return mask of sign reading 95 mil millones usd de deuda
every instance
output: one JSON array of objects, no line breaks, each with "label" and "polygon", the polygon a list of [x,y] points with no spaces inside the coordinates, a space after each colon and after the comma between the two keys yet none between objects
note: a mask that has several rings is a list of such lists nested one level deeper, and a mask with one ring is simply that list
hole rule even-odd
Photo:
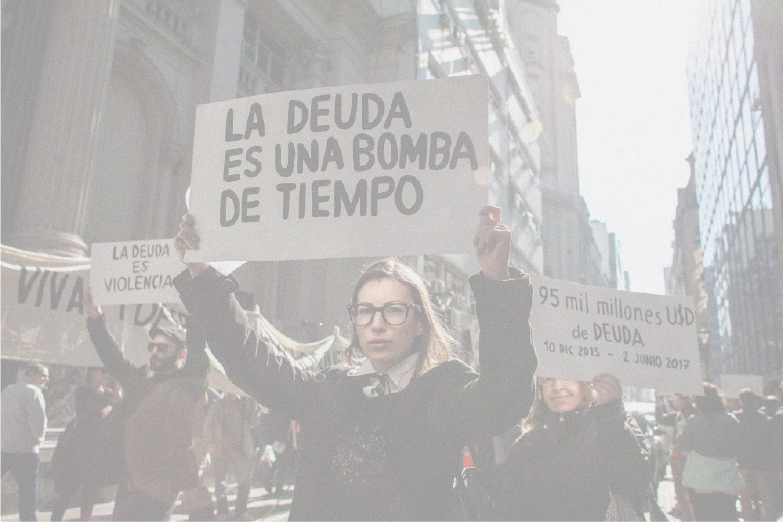
[{"label": "sign reading 95 mil millones usd de deuda", "polygon": [[537,372],[538,376],[588,381],[601,372],[613,374],[626,386],[655,389],[660,393],[703,394],[701,365],[699,355],[694,302],[692,296],[663,296],[614,290],[601,287],[576,284],[531,273],[533,288],[533,304],[531,312],[531,323],[534,345],[539,361]]},{"label": "sign reading 95 mil millones usd de deuda", "polygon": [[267,94],[202,105],[197,108],[191,183],[190,208],[200,240],[200,249],[186,252],[187,261],[263,260],[310,259],[337,257],[462,253],[470,250],[479,211],[487,203],[488,167],[488,82],[484,76],[466,76],[442,79],[335,87]]}]

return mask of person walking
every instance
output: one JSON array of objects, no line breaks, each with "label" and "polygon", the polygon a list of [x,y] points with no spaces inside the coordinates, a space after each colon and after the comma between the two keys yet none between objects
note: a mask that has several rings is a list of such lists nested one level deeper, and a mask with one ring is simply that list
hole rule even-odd
[{"label": "person walking", "polygon": [[258,419],[256,403],[247,397],[242,397],[225,391],[221,396],[212,402],[207,413],[203,429],[209,450],[214,478],[214,491],[218,516],[225,519],[229,514],[229,506],[227,498],[227,477],[230,470],[237,482],[237,493],[234,508],[234,520],[241,520],[247,516],[247,507],[250,489],[250,483],[256,456],[256,449],[252,436],[252,430]]},{"label": "person walking", "polygon": [[[465,445],[503,432],[526,413],[533,399],[532,378],[538,363],[531,342],[529,315],[532,302],[532,287],[527,276],[508,268],[511,232],[500,220],[500,209],[488,206],[481,211],[474,243],[481,272],[470,278],[481,332],[482,372],[480,376],[452,355],[453,342],[435,311],[424,282],[414,270],[394,257],[371,263],[358,280],[347,308],[352,333],[345,366],[331,367],[317,374],[295,368],[288,359],[263,342],[252,328],[232,292],[239,287],[234,277],[224,277],[205,263],[187,263],[187,270],[173,280],[193,322],[200,326],[214,355],[222,364],[229,378],[258,402],[301,423],[299,446],[301,455],[289,520],[440,520],[452,518],[453,479],[461,470],[461,453]],[[184,215],[174,247],[181,253],[199,246],[192,216]]]},{"label": "person walking", "polygon": [[55,490],[58,495],[52,510],[51,521],[61,521],[70,502],[81,488],[82,491],[80,510],[81,520],[90,520],[99,488],[104,485],[99,467],[103,464],[97,460],[99,456],[96,449],[103,441],[102,436],[106,427],[106,419],[121,400],[117,390],[105,386],[106,375],[102,368],[88,368],[86,382],[74,391],[76,418],[69,422],[64,431],[60,436],[52,458],[52,469],[55,482]]},{"label": "person walking", "polygon": [[704,395],[694,397],[695,414],[687,420],[682,432],[677,438],[677,442],[681,449],[688,454],[683,473],[683,483],[688,489],[689,497],[696,520],[738,520],[736,508],[737,497],[744,485],[736,460],[738,454],[739,436],[739,426],[736,418],[726,412],[722,397],[718,388],[710,383],[704,383]]},{"label": "person walking", "polygon": [[656,408],[656,420],[659,424],[672,430],[672,436],[670,440],[671,450],[669,459],[675,496],[675,504],[669,512],[674,517],[686,522],[694,520],[693,510],[689,500],[687,488],[681,483],[687,455],[678,445],[676,441],[683,429],[687,420],[695,411],[691,397],[675,394],[671,399],[671,406],[675,412],[667,413]]},{"label": "person walking", "polygon": [[762,399],[749,389],[743,389],[738,396],[742,408],[734,413],[739,425],[739,441],[737,461],[740,472],[745,482],[745,486],[740,495],[740,501],[742,509],[742,516],[745,521],[760,520],[772,520],[774,498],[773,494],[774,482],[774,461],[772,423],[761,411]]},{"label": "person walking", "polygon": [[49,381],[49,369],[40,363],[30,363],[16,383],[9,386],[0,394],[0,404],[2,427],[0,472],[3,477],[9,471],[18,484],[19,506],[19,519],[25,521],[37,520],[36,512],[37,486],[40,446],[44,438],[47,426],[46,403],[42,390]]}]

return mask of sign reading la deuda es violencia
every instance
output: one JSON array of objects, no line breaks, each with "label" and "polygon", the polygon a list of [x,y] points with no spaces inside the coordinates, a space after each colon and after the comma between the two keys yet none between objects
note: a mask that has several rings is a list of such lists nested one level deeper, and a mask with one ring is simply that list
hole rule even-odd
[{"label": "sign reading la deuda es violencia", "polygon": [[93,243],[91,247],[91,258],[90,281],[93,295],[97,303],[106,304],[175,303],[179,302],[178,293],[173,285],[173,278],[184,269],[176,253],[171,239],[119,242]]},{"label": "sign reading la deuda es violencia", "polygon": [[487,201],[487,79],[472,76],[439,80],[403,82],[276,93],[198,106],[197,113],[190,206],[201,241],[200,250],[188,253],[188,260],[273,260],[438,252],[451,253],[468,251],[478,211]]}]

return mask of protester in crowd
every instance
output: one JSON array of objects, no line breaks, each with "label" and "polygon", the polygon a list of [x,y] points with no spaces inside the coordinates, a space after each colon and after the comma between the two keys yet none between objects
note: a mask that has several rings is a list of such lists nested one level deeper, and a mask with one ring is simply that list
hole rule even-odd
[{"label": "protester in crowd", "polygon": [[737,462],[745,483],[740,498],[742,510],[742,516],[745,521],[754,520],[771,520],[773,500],[772,491],[774,480],[772,425],[768,418],[760,410],[763,400],[749,389],[743,389],[739,395],[740,409],[733,413],[739,424],[739,441]]},{"label": "protester in crowd", "polygon": [[675,494],[675,509],[673,515],[684,521],[690,521],[695,520],[693,508],[688,495],[688,489],[684,486],[682,481],[685,465],[687,458],[687,453],[683,451],[677,441],[685,426],[687,421],[696,412],[691,397],[675,394],[674,405],[678,412],[675,421],[675,435],[672,444],[672,453],[670,458],[670,462]]},{"label": "protester in crowd", "polygon": [[254,466],[256,451],[251,431],[258,420],[256,404],[252,399],[225,392],[216,400],[212,401],[204,423],[204,434],[208,444],[214,478],[214,489],[218,516],[224,519],[229,515],[229,506],[227,498],[227,477],[230,470],[237,482],[237,494],[234,509],[234,519],[240,520],[246,517],[251,478]]},{"label": "protester in crowd", "polygon": [[737,520],[736,501],[739,493],[744,485],[736,460],[738,454],[739,434],[738,420],[726,411],[719,389],[712,384],[704,383],[704,395],[694,397],[695,413],[687,420],[682,432],[677,438],[677,442],[681,449],[688,454],[683,475],[683,484],[687,487],[696,520]]},{"label": "protester in crowd", "polygon": [[1,457],[0,470],[2,477],[9,471],[17,481],[19,500],[19,518],[24,521],[37,520],[36,513],[37,483],[40,445],[44,438],[47,425],[46,404],[42,391],[49,379],[49,369],[40,363],[30,363],[16,383],[5,388],[0,395],[0,407],[2,424]]},{"label": "protester in crowd", "polygon": [[127,360],[107,328],[105,317],[89,291],[85,292],[84,306],[88,315],[87,326],[90,337],[104,366],[123,386],[124,398],[119,409],[122,421],[121,440],[116,442],[124,460],[124,476],[116,496],[113,516],[115,520],[167,520],[180,491],[198,487],[198,464],[193,445],[193,420],[198,402],[204,395],[209,365],[203,340],[191,330],[187,334],[183,328],[176,326],[154,327],[150,329],[149,364],[137,367]]},{"label": "protester in crowd", "polygon": [[[507,226],[499,224],[500,209],[488,206],[483,209],[474,243],[481,272],[471,278],[481,332],[482,376],[451,355],[453,343],[434,308],[421,277],[401,261],[391,257],[374,263],[358,278],[348,310],[353,332],[347,360],[355,367],[332,367],[318,374],[299,370],[258,338],[231,292],[239,286],[233,277],[226,278],[204,263],[192,263],[174,282],[193,321],[202,328],[213,354],[220,360],[230,379],[262,404],[301,422],[299,471],[289,519],[397,519],[436,520],[450,517],[453,479],[461,468],[461,452],[466,443],[500,434],[526,413],[533,396],[532,378],[537,362],[531,342],[529,319],[533,291],[528,278],[508,267],[511,234]],[[191,215],[183,217],[175,244],[180,253],[199,246]],[[360,365],[357,356],[366,356]]]},{"label": "protester in crowd", "polygon": [[775,394],[767,395],[764,399],[761,411],[767,418],[770,424],[772,443],[772,460],[771,467],[773,471],[772,477],[773,483],[771,487],[773,502],[771,513],[772,519],[776,519],[783,515],[783,398],[783,381],[780,385],[774,388]]},{"label": "protester in crowd", "polygon": [[289,479],[293,474],[296,461],[296,441],[295,422],[285,415],[271,410],[267,416],[267,444],[272,447],[273,455],[269,460],[271,464],[264,478],[264,486],[269,496],[282,496]]},{"label": "protester in crowd", "polygon": [[85,384],[76,388],[74,392],[76,418],[70,421],[60,436],[52,458],[52,468],[57,495],[50,520],[61,520],[70,502],[81,488],[81,497],[80,512],[81,520],[90,520],[99,488],[103,485],[99,468],[102,464],[97,458],[96,448],[102,443],[101,435],[104,431],[105,419],[112,413],[113,409],[122,399],[119,389],[105,386],[107,376],[102,368],[88,368]]},{"label": "protester in crowd", "polygon": [[783,402],[780,398],[773,394],[770,394],[763,398],[760,405],[760,410],[766,417],[771,419],[783,406]]},{"label": "protester in crowd", "polygon": [[682,431],[687,420],[695,411],[690,397],[679,394],[675,394],[666,404],[670,404],[674,412],[666,412],[656,408],[656,420],[660,425],[670,427],[672,432],[670,443],[671,448],[669,460],[675,495],[675,504],[668,514],[683,521],[690,521],[694,520],[693,510],[689,500],[687,488],[682,483],[682,477],[687,455],[677,444],[676,439]]},{"label": "protester in crowd", "polygon": [[201,397],[196,406],[193,417],[193,452],[198,463],[198,472],[199,482],[197,486],[191,489],[183,490],[178,500],[178,511],[188,513],[188,520],[194,521],[215,520],[215,504],[211,490],[207,485],[207,470],[211,468],[210,444],[205,433],[205,426],[207,415],[213,403],[220,399],[220,392],[212,388],[208,388]]},{"label": "protester in crowd", "polygon": [[613,375],[601,374],[589,382],[538,377],[535,400],[529,414],[523,422],[523,433],[513,446],[510,458],[500,469],[500,495],[497,503],[500,519],[511,520],[642,520],[643,513],[644,501],[651,485],[646,450],[640,445],[638,428],[624,410],[621,385]]}]

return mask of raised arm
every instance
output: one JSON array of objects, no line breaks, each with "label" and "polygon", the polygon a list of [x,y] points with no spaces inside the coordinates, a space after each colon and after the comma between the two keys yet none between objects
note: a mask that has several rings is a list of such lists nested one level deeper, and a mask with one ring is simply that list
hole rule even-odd
[{"label": "raised arm", "polygon": [[106,318],[99,305],[94,302],[90,288],[85,292],[84,303],[85,309],[88,315],[87,328],[92,342],[101,361],[106,368],[120,383],[125,384],[138,375],[139,370],[131,363],[125,357],[116,341],[109,331],[106,325]]},{"label": "raised arm", "polygon": [[527,276],[508,266],[511,233],[507,227],[499,223],[500,211],[495,207],[487,206],[482,210],[475,240],[476,253],[482,272],[469,278],[476,302],[476,311],[480,328],[480,377],[468,380],[452,399],[444,401],[445,409],[441,416],[445,429],[463,434],[466,442],[484,439],[501,433],[520,421],[527,414],[534,397],[533,376],[538,365],[532,343],[529,319],[532,302],[532,287]]},{"label": "raised arm", "polygon": [[[277,353],[258,337],[233,294],[240,286],[233,276],[225,277],[205,263],[192,263],[173,281],[180,294],[180,298],[190,314],[189,323],[194,325],[201,331],[213,355],[222,364],[229,379],[244,391],[266,407],[278,410],[300,421],[318,409],[318,395],[323,375],[318,375],[295,368],[284,354]],[[194,231],[192,218],[185,214],[174,246],[183,257],[185,250],[198,248],[198,237]]]}]

